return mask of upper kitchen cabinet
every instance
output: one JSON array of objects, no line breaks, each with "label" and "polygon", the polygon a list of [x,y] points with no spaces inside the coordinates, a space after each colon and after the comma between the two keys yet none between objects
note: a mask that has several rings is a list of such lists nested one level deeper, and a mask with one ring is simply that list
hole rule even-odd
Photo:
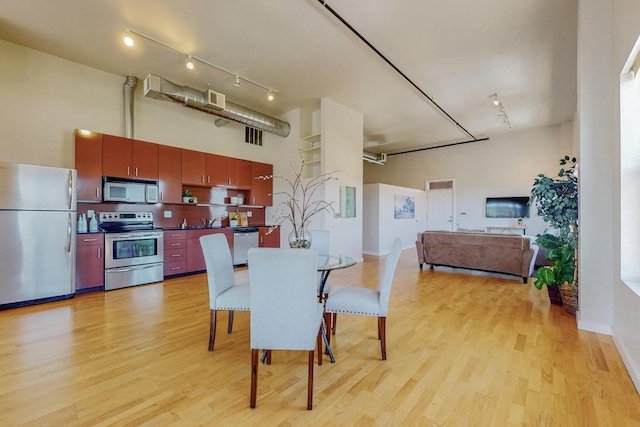
[{"label": "upper kitchen cabinet", "polygon": [[182,149],[163,145],[158,146],[159,184],[160,202],[165,203],[182,203],[182,172],[181,161]]},{"label": "upper kitchen cabinet", "polygon": [[182,149],[182,156],[181,161],[182,169],[181,173],[182,177],[182,184],[187,185],[206,186],[205,171],[205,165],[206,153],[186,149]]},{"label": "upper kitchen cabinet", "polygon": [[182,151],[182,184],[187,185],[211,187],[221,185],[225,185],[227,181],[226,169],[227,157],[184,149]]},{"label": "upper kitchen cabinet", "polygon": [[273,179],[256,179],[256,177],[263,176],[273,176],[273,165],[255,162],[251,162],[251,174],[252,178],[251,183],[251,189],[249,199],[245,200],[245,204],[260,206],[272,206]]},{"label": "upper kitchen cabinet", "polygon": [[182,184],[187,185],[211,187],[220,187],[249,190],[252,184],[251,179],[251,162],[246,160],[237,159],[214,154],[206,153],[183,149],[182,152]]},{"label": "upper kitchen cabinet", "polygon": [[227,176],[228,182],[227,187],[244,190],[250,190],[252,186],[252,162],[245,160],[233,158],[227,158]]},{"label": "upper kitchen cabinet", "polygon": [[77,199],[80,201],[88,201],[93,202],[102,200],[102,163],[103,141],[103,134],[75,129],[75,167],[77,170],[78,183],[77,181]]},{"label": "upper kitchen cabinet", "polygon": [[227,165],[229,158],[223,156],[212,154],[206,154],[205,162],[206,182],[207,186],[227,186],[228,181],[227,172]]},{"label": "upper kitchen cabinet", "polygon": [[153,143],[139,141],[121,137],[108,135],[103,135],[103,142],[102,168],[104,176],[152,180],[158,180],[158,145]]}]

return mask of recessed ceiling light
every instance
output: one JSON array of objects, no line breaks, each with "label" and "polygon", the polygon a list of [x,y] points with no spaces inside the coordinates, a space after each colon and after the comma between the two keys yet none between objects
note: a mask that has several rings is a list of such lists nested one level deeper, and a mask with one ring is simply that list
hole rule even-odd
[{"label": "recessed ceiling light", "polygon": [[125,45],[131,47],[134,45],[134,41],[132,37],[128,35],[126,35],[123,37],[123,41]]},{"label": "recessed ceiling light", "polygon": [[273,91],[269,90],[268,93],[267,97],[269,101],[273,101],[274,97],[274,95]]}]

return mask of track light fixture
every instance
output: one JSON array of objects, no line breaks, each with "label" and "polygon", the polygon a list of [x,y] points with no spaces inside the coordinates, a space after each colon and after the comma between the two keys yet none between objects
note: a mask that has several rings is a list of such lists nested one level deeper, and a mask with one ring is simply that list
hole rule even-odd
[{"label": "track light fixture", "polygon": [[127,31],[123,37],[123,42],[126,46],[131,47],[134,45],[134,41],[132,37],[129,35],[129,31]]},{"label": "track light fixture", "polygon": [[186,68],[193,69],[195,65],[195,61],[206,65],[210,67],[234,76],[234,86],[240,86],[240,81],[241,79],[249,83],[267,90],[269,101],[273,100],[274,96],[277,91],[253,80],[243,77],[236,73],[214,64],[206,60],[196,56],[190,55],[151,37],[134,30],[129,29],[125,31],[127,33],[124,39],[124,43],[128,46],[133,46],[134,41],[131,35],[135,35],[157,44],[165,48],[188,57],[185,64]]},{"label": "track light fixture", "polygon": [[495,94],[490,95],[490,98],[493,98],[493,102],[494,106],[498,107],[498,112],[499,110],[498,116],[502,118],[503,123],[505,123],[511,130],[512,126],[512,125],[504,107],[504,106],[501,101],[496,92]]},{"label": "track light fixture", "polygon": [[194,68],[194,64],[190,55],[189,57],[188,55],[187,60],[185,65],[187,69],[192,70]]}]

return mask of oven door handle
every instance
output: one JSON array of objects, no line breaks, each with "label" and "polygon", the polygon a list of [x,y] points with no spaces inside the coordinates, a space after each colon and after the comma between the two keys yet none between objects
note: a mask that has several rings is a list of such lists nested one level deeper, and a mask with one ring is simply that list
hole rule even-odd
[{"label": "oven door handle", "polygon": [[134,267],[118,268],[113,268],[106,271],[108,272],[127,272],[131,271],[140,270],[157,267],[157,264],[149,264],[151,265],[138,266]]},{"label": "oven door handle", "polygon": [[119,234],[116,236],[112,236],[114,237],[107,236],[108,239],[113,240],[130,239],[134,238],[136,239],[145,237],[149,237],[158,238],[162,236],[162,233],[147,233],[141,234],[137,233],[135,234],[130,234],[122,235],[124,234]]}]

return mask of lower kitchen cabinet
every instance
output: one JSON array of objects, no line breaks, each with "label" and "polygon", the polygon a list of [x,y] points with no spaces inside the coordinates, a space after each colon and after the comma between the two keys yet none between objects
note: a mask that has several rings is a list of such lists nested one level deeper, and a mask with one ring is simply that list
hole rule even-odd
[{"label": "lower kitchen cabinet", "polygon": [[76,292],[81,293],[96,290],[104,290],[104,234],[78,234],[76,238]]},{"label": "lower kitchen cabinet", "polygon": [[165,277],[187,273],[187,231],[185,230],[164,231],[164,277]]},{"label": "lower kitchen cabinet", "polygon": [[269,231],[270,227],[259,227],[259,247],[265,247],[280,248],[280,227],[278,226],[274,227],[270,234]]},{"label": "lower kitchen cabinet", "polygon": [[186,230],[187,238],[187,272],[192,272],[205,271],[206,267],[202,250],[200,245],[199,238],[204,235],[221,233],[224,234],[228,241],[231,253],[233,254],[233,230],[229,228],[225,229],[208,229]]}]

